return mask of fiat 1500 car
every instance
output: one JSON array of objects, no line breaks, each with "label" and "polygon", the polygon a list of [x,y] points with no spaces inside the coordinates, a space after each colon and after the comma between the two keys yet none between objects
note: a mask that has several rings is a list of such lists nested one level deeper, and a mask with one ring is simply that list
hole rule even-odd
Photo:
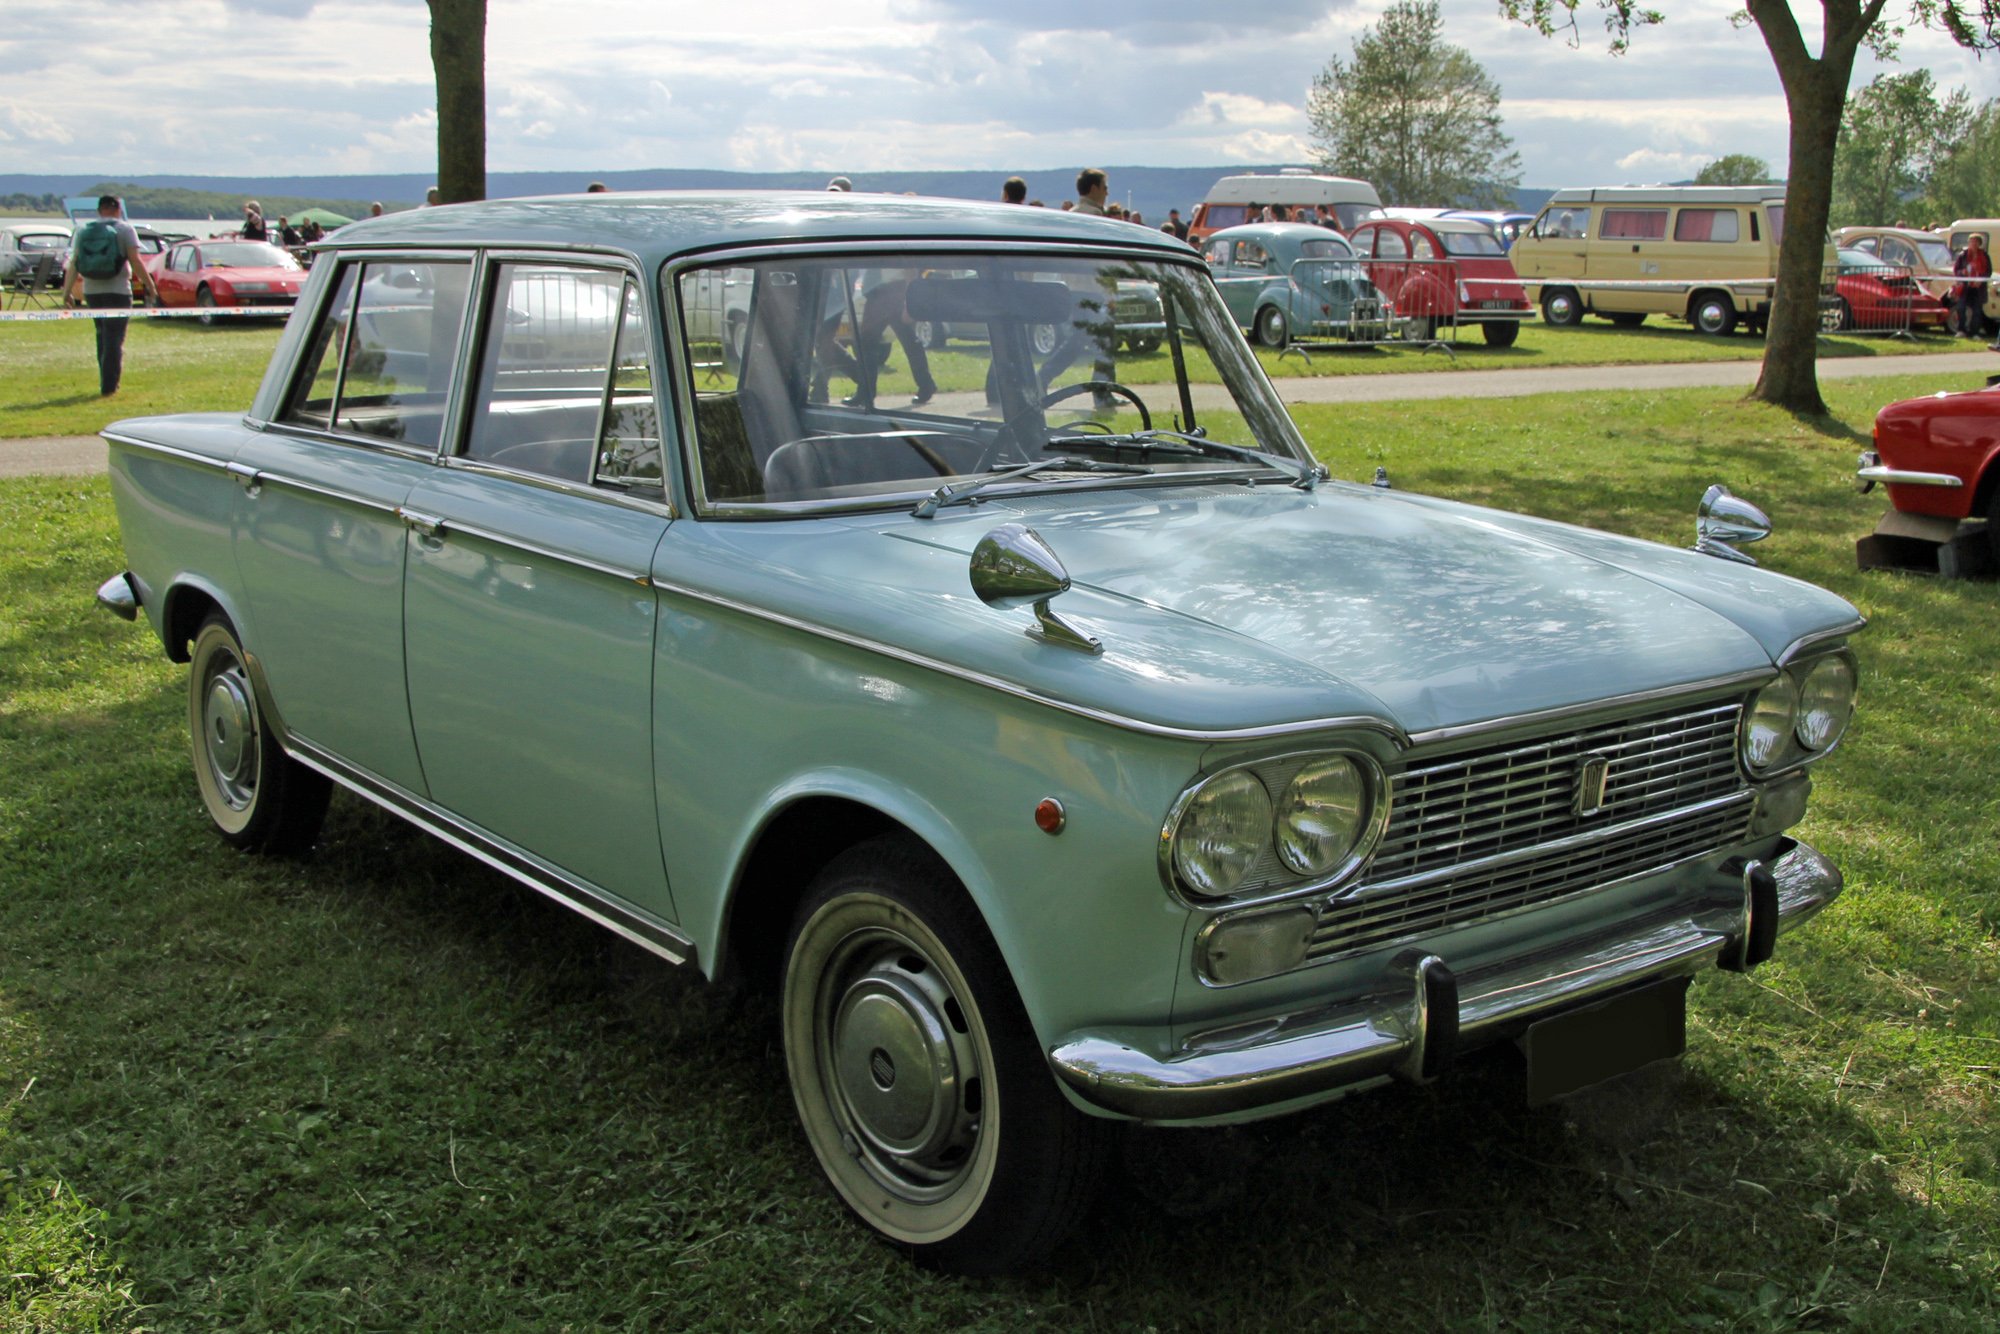
[{"label": "fiat 1500 car", "polygon": [[[195,787],[223,839],[266,855],[309,848],[336,784],[718,984],[772,988],[803,1137],[853,1213],[930,1264],[1006,1270],[1045,1252],[1085,1209],[1118,1121],[1202,1127],[1277,1115],[1388,1084],[1443,1079],[1461,1054],[1518,1047],[1527,1098],[1552,1099],[1682,1051],[1688,979],[1705,968],[1751,969],[1841,889],[1837,868],[1786,832],[1804,816],[1812,766],[1839,743],[1855,699],[1854,608],[1737,551],[1766,521],[1715,486],[1692,551],[1328,476],[1261,371],[1200,257],[1175,240],[1122,223],[1035,210],[856,194],[588,195],[425,209],[354,224],[323,243],[248,411],[123,420],[105,431],[128,568],[98,592],[187,664]],[[1102,354],[1130,284],[1159,293],[1160,383],[1122,384]],[[916,406],[889,350],[915,322],[979,328]],[[1197,342],[1220,383],[1191,380]]]}]

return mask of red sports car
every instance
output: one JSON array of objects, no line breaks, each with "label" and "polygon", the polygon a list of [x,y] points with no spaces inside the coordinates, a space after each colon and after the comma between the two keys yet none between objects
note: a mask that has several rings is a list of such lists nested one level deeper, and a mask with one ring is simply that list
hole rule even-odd
[{"label": "red sports car", "polygon": [[1856,249],[1839,249],[1835,299],[1823,310],[1823,320],[1831,330],[1889,331],[1905,329],[1944,328],[1950,312],[1942,301],[1923,290],[1908,268],[1888,265],[1872,254]]},{"label": "red sports car", "polygon": [[[293,306],[307,275],[305,269],[280,247],[268,243],[225,238],[201,241],[184,241],[171,247],[155,275],[164,306],[224,307],[247,306]],[[215,317],[204,313],[200,322],[213,325]]]},{"label": "red sports car", "polygon": [[1490,228],[1472,219],[1433,218],[1420,222],[1403,219],[1374,219],[1356,227],[1349,240],[1359,256],[1371,258],[1369,279],[1387,296],[1399,315],[1418,320],[1417,337],[1432,338],[1438,326],[1479,323],[1487,343],[1507,347],[1515,342],[1521,322],[1532,314],[1526,293],[1512,264]]},{"label": "red sports car", "polygon": [[[1884,483],[1893,507],[1870,537],[1862,539],[1857,553],[1862,567],[1890,565],[1940,569],[1944,574],[1969,573],[2000,561],[2000,385],[1973,392],[1951,393],[1893,403],[1876,414],[1873,449],[1861,454],[1858,476],[1863,492]],[[1986,520],[1983,530],[1966,520]]]}]

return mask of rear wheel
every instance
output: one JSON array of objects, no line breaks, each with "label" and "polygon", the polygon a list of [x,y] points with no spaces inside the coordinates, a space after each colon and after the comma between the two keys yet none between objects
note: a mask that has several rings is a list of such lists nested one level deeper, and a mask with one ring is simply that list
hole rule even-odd
[{"label": "rear wheel", "polygon": [[1127,339],[1127,346],[1133,354],[1143,356],[1150,355],[1158,351],[1163,341],[1158,335],[1135,335]]},{"label": "rear wheel", "polygon": [[1510,347],[1516,342],[1520,328],[1519,321],[1496,321],[1482,324],[1482,333],[1487,344],[1496,347]]},{"label": "rear wheel", "polygon": [[1734,331],[1737,321],[1737,312],[1733,304],[1727,296],[1715,293],[1708,293],[1697,296],[1690,310],[1690,321],[1699,332],[1713,336],[1726,336]]},{"label": "rear wheel", "polygon": [[1583,306],[1576,292],[1571,289],[1558,288],[1545,293],[1542,302],[1543,317],[1546,324],[1557,327],[1573,327],[1581,323],[1583,316]]},{"label": "rear wheel", "polygon": [[217,322],[217,317],[211,312],[218,304],[210,288],[204,284],[198,290],[196,296],[196,305],[203,310],[197,317],[199,323],[206,327],[213,327]]},{"label": "rear wheel", "polygon": [[1987,510],[1989,540],[1996,565],[2000,565],[2000,486],[1994,486]]},{"label": "rear wheel", "polygon": [[1024,1266],[1053,1247],[1082,1215],[1095,1193],[1107,1140],[1103,1124],[1073,1109],[1059,1091],[991,936],[954,876],[929,850],[904,838],[883,838],[853,848],[822,871],[800,909],[787,953],[782,1000],[784,1047],[793,1094],[809,1142],[833,1187],[862,1220],[927,1263],[960,1273],[997,1273]]},{"label": "rear wheel", "polygon": [[1268,347],[1282,349],[1289,343],[1288,321],[1283,311],[1273,306],[1266,306],[1259,313],[1255,325],[1258,341]]},{"label": "rear wheel", "polygon": [[249,675],[246,657],[229,621],[218,612],[205,619],[194,639],[191,652],[189,716],[195,775],[205,808],[224,839],[240,849],[279,855],[304,851],[316,840],[332,791],[330,780],[287,756],[264,721]]}]

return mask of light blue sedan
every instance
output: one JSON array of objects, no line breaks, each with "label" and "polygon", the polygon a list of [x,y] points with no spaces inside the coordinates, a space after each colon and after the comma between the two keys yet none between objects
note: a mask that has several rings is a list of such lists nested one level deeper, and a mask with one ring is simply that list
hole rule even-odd
[{"label": "light blue sedan", "polygon": [[[1680,1051],[1690,976],[1754,966],[1841,889],[1838,870],[1785,832],[1804,816],[1812,766],[1835,750],[1854,706],[1853,607],[1740,553],[1767,521],[1717,486],[1703,501],[1696,552],[1327,477],[1251,355],[1207,267],[1182,244],[1124,223],[1036,210],[855,194],[586,195],[418,210],[353,224],[329,237],[248,411],[123,420],[105,431],[128,569],[104,582],[102,604],[145,621],[188,672],[194,775],[208,817],[240,849],[282,855],[313,844],[333,790],[380,805],[626,938],[719,982],[771,988],[804,1138],[854,1214],[930,1264],[1004,1271],[1046,1252],[1083,1213],[1118,1120],[1210,1126],[1281,1114],[1390,1082],[1445,1078],[1458,1052],[1513,1041],[1526,1052],[1527,1097],[1546,1100]],[[922,406],[892,407],[888,349],[917,321],[981,328]],[[1166,382],[1122,385],[1107,351],[1127,284],[1158,291]],[[1189,381],[1197,339],[1221,383]]]}]

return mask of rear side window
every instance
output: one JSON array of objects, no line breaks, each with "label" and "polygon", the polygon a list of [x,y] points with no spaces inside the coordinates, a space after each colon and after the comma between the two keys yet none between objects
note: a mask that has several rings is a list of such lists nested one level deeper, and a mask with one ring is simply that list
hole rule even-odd
[{"label": "rear side window", "polygon": [[467,262],[387,260],[343,265],[333,294],[312,336],[284,420],[309,427],[340,431],[433,451],[442,437],[443,415],[456,358],[469,284],[470,266]]},{"label": "rear side window", "polygon": [[1256,242],[1245,240],[1237,243],[1235,261],[1237,267],[1262,269],[1268,266],[1268,254],[1262,245]]},{"label": "rear side window", "polygon": [[1674,230],[1674,240],[1684,242],[1707,242],[1730,243],[1739,240],[1739,215],[1735,209],[1684,208],[1679,211]]},{"label": "rear side window", "polygon": [[621,272],[539,264],[505,263],[498,266],[488,307],[477,394],[465,456],[528,472],[580,482],[589,478],[607,392],[607,372],[618,332],[625,278]]},{"label": "rear side window", "polygon": [[1455,256],[1502,256],[1505,252],[1499,241],[1493,234],[1486,232],[1439,232],[1439,239],[1447,254]]},{"label": "rear side window", "polygon": [[1666,233],[1667,209],[1620,209],[1608,208],[1604,210],[1600,234],[1603,239],[1664,240]]},{"label": "rear side window", "polygon": [[1377,258],[1392,259],[1403,259],[1408,257],[1408,247],[1402,235],[1394,230],[1385,227],[1378,230],[1375,254]]}]

